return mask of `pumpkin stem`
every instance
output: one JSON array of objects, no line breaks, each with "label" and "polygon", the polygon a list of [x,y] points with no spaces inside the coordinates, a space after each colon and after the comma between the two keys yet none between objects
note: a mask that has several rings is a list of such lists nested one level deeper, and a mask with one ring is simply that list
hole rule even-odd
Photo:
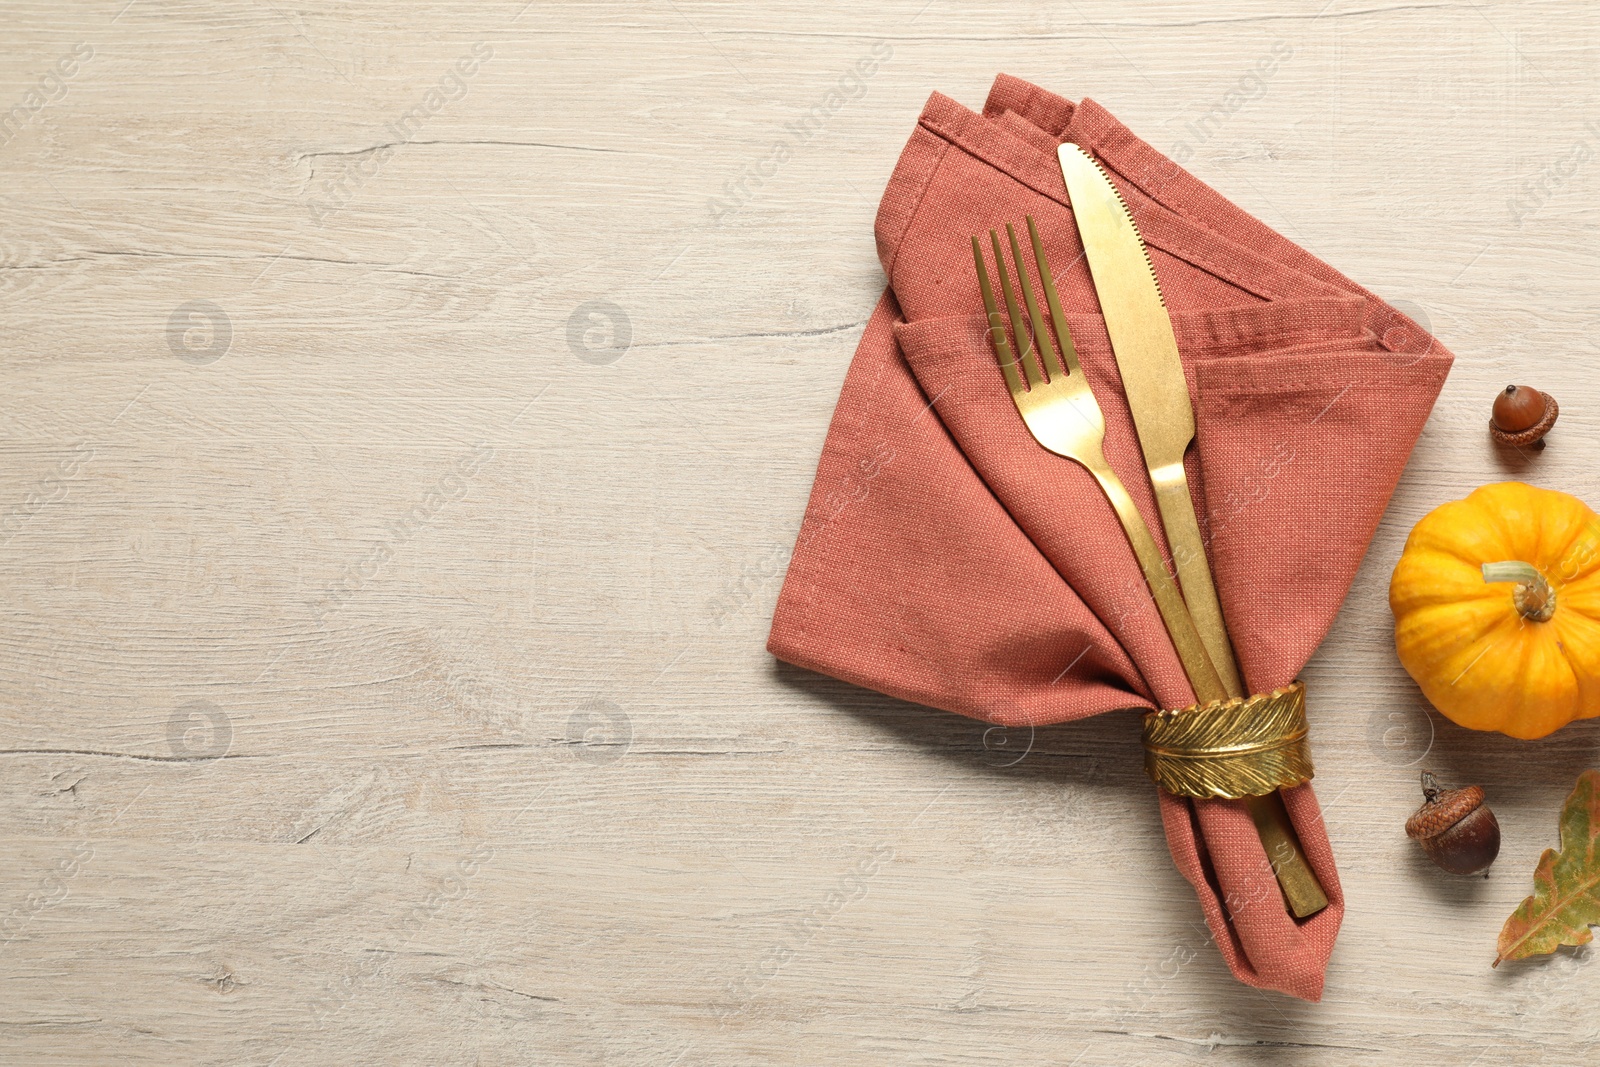
[{"label": "pumpkin stem", "polygon": [[1510,582],[1518,583],[1513,595],[1515,606],[1524,617],[1532,621],[1542,622],[1547,621],[1553,616],[1556,605],[1556,595],[1545,577],[1536,567],[1526,562],[1514,560],[1483,564],[1481,569],[1485,583]]}]

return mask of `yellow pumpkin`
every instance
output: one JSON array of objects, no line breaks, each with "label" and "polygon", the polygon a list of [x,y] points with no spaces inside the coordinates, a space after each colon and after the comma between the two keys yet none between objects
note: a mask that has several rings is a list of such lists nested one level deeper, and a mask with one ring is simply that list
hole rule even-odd
[{"label": "yellow pumpkin", "polygon": [[1399,659],[1433,705],[1454,722],[1474,730],[1494,730],[1522,740],[1542,737],[1576,719],[1600,715],[1600,517],[1574,496],[1513,481],[1480,487],[1463,500],[1445,504],[1425,516],[1411,532],[1391,580],[1389,595]]}]

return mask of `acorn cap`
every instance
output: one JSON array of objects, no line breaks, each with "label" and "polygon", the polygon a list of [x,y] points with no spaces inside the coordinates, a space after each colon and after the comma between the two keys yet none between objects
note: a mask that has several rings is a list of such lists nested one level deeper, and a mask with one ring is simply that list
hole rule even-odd
[{"label": "acorn cap", "polygon": [[1482,806],[1485,799],[1485,792],[1481,786],[1472,786],[1441,792],[1407,820],[1405,827],[1407,835],[1415,840],[1436,837]]}]

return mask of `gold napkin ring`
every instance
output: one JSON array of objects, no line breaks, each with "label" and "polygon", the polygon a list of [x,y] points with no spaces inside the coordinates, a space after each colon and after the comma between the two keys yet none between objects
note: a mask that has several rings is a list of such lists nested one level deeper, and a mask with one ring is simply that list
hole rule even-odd
[{"label": "gold napkin ring", "polygon": [[1270,693],[1215,701],[1180,709],[1151,712],[1143,718],[1143,736],[1146,771],[1150,778],[1172,794],[1193,797],[1238,798],[1263,795],[1310,780],[1315,774],[1308,747],[1303,682],[1298,681]]}]

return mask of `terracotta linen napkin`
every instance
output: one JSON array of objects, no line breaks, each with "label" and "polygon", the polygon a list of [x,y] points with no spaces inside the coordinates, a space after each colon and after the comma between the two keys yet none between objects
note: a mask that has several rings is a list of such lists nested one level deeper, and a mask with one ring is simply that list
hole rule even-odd
[{"label": "terracotta linen napkin", "polygon": [[[1053,724],[1113,710],[1188,706],[1194,699],[1117,519],[1089,473],[1034,443],[1010,401],[988,340],[967,238],[1032,214],[1038,221],[1080,358],[1107,420],[1105,451],[1164,549],[1164,537],[1053,149],[1069,139],[1094,154],[1127,200],[1150,250],[1184,359],[1199,430],[1186,464],[1222,603],[1247,686],[1259,693],[1291,682],[1329,629],[1453,359],[1436,341],[1393,308],[1248,215],[1142,141],[1091,100],[1077,105],[1015,78],[999,77],[981,116],[936,93],[929,101],[891,177],[876,220],[877,247],[890,283],[862,338],[846,379],[772,625],[769,650],[783,660],[908,700],[1006,725]],[[1329,908],[1301,923],[1286,914],[1270,866],[1242,804],[1157,795],[1168,842],[1233,973],[1247,983],[1317,1000],[1344,905],[1313,788],[1306,784],[1284,794],[1307,856],[1330,898]]]}]

